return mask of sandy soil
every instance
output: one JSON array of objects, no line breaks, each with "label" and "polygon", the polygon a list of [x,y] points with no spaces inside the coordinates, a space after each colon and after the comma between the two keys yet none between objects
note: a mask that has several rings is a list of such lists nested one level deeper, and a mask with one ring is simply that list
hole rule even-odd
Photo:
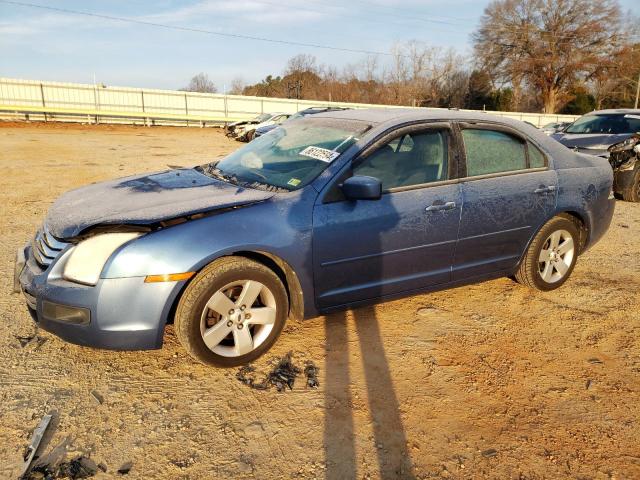
[{"label": "sandy soil", "polygon": [[96,478],[110,478],[125,461],[134,462],[128,478],[328,478],[524,478],[627,479],[640,477],[640,205],[620,202],[610,231],[597,246],[580,258],[571,280],[561,290],[546,294],[530,291],[507,279],[387,303],[288,325],[276,346],[256,367],[266,372],[269,360],[292,350],[296,364],[311,359],[320,367],[320,388],[308,389],[300,377],[292,392],[254,391],[235,379],[236,370],[211,369],[195,363],[183,351],[169,326],[163,350],[125,353],[92,350],[68,344],[47,333],[23,347],[17,337],[33,335],[34,327],[21,297],[10,293],[14,253],[36,230],[53,198],[72,187],[118,176],[204,162],[239,147],[215,129],[205,129],[5,124],[0,124],[0,191],[2,238],[0,254],[0,478],[15,478],[23,449],[42,415],[52,410],[58,415],[43,447],[44,454],[67,439],[69,456],[80,452],[109,467]]}]

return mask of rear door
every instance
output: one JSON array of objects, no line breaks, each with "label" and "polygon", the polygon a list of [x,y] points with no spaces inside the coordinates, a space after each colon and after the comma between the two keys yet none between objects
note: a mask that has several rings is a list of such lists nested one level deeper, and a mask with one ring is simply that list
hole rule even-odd
[{"label": "rear door", "polygon": [[467,279],[510,270],[515,267],[534,232],[549,218],[555,208],[557,189],[557,178],[555,170],[551,169],[547,158],[531,141],[512,129],[491,124],[461,124],[459,132],[464,146],[464,159],[462,166],[461,190],[463,201],[459,237],[453,269],[453,280]]},{"label": "rear door", "polygon": [[[452,263],[461,208],[460,188],[451,174],[455,171],[452,152],[453,135],[450,124],[439,124],[428,127],[412,127],[390,135],[368,150],[343,171],[316,204],[313,215],[313,254],[315,287],[318,306],[323,309],[417,289],[450,281]],[[350,200],[343,197],[338,185],[351,175],[365,175],[380,178],[383,188],[382,198],[376,200]]]}]

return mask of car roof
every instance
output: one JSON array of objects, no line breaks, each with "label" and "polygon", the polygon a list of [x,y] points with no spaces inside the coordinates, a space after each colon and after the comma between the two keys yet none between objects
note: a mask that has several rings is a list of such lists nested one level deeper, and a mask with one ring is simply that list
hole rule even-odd
[{"label": "car roof", "polygon": [[[357,120],[369,123],[373,126],[380,125],[387,123],[392,124],[402,123],[416,121],[436,121],[440,120],[445,121],[451,120],[468,121],[480,121],[500,123],[521,130],[523,125],[522,121],[510,118],[477,111],[421,108],[374,108],[370,109],[358,109],[320,113],[314,115],[313,117],[342,119],[347,120]],[[530,128],[536,128],[529,125]]]},{"label": "car roof", "polygon": [[640,115],[640,109],[635,109],[627,108],[629,109],[622,108],[620,109],[607,109],[595,111],[590,112],[584,115],[591,115],[612,114],[629,114]]}]

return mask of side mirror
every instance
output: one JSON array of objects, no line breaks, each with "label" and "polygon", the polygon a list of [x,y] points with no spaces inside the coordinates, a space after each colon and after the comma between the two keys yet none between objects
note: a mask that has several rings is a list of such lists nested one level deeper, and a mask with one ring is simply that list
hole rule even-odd
[{"label": "side mirror", "polygon": [[382,191],[382,185],[380,180],[376,178],[368,176],[354,176],[347,179],[342,185],[342,190],[344,194],[348,199],[357,200],[375,200],[380,199]]}]

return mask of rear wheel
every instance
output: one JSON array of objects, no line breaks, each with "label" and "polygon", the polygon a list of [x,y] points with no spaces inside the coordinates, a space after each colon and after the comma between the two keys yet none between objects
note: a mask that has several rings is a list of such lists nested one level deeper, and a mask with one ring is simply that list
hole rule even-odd
[{"label": "rear wheel", "polygon": [[175,317],[175,330],[180,341],[189,354],[200,362],[215,366],[230,367],[245,364],[258,358],[272,346],[284,326],[288,313],[288,300],[285,288],[280,279],[274,272],[260,263],[240,257],[226,257],[215,261],[199,273],[188,286],[179,302]]},{"label": "rear wheel", "polygon": [[515,275],[516,280],[520,283],[542,291],[554,290],[564,284],[571,274],[575,265],[578,255],[580,235],[577,226],[573,220],[565,216],[557,216],[545,224],[532,241]]},{"label": "rear wheel", "polygon": [[633,173],[633,180],[628,188],[622,191],[622,196],[625,201],[636,202],[640,202],[640,167],[636,166],[635,170]]}]

